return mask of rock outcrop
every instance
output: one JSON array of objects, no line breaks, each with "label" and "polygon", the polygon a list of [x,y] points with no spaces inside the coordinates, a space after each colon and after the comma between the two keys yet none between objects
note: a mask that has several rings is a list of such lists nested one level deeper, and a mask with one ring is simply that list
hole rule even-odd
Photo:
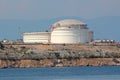
[{"label": "rock outcrop", "polygon": [[82,66],[113,66],[120,65],[120,47],[114,46],[93,46],[89,45],[71,44],[65,44],[61,45],[55,44],[57,45],[51,44],[29,44],[29,45],[24,44],[18,45],[20,44],[6,44],[4,48],[5,49],[0,49],[0,68],[31,68],[48,67],[59,67]]},{"label": "rock outcrop", "polygon": [[[48,67],[63,67],[78,66],[114,66],[119,65],[119,62],[115,62],[112,58],[82,58],[80,59],[70,59],[72,60],[68,59],[49,59],[35,60],[0,60],[0,68],[33,68]],[[120,60],[118,57],[116,60]]]}]

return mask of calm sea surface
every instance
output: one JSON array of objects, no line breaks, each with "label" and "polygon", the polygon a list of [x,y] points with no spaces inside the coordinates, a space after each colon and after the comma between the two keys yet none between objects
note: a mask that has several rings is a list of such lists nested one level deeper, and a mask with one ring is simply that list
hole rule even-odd
[{"label": "calm sea surface", "polygon": [[18,68],[2,69],[0,69],[0,80],[120,80],[120,66],[104,66],[102,67],[62,67],[54,68],[56,67],[50,68],[21,68],[23,69]]}]

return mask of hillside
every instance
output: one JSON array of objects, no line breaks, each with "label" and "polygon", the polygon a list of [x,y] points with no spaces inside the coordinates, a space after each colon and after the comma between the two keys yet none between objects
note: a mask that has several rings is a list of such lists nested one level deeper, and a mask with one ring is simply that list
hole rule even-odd
[{"label": "hillside", "polygon": [[52,59],[61,58],[72,58],[70,59],[75,58],[119,58],[120,56],[120,48],[116,46],[99,46],[85,45],[81,45],[77,44],[69,45],[65,44],[61,45],[56,45],[40,44],[35,44],[23,45],[19,45],[16,44],[12,45],[5,45],[5,48],[0,50],[0,59],[41,59],[48,58]]},{"label": "hillside", "polygon": [[60,45],[55,45],[41,44],[17,45],[16,44],[12,45],[11,44],[9,45],[4,45],[4,48],[0,49],[0,68],[10,68],[12,67],[21,68],[41,67],[56,67],[73,66],[106,66],[104,65],[111,66],[120,65],[120,48],[116,46],[100,46],[82,45],[64,45],[66,44]]}]

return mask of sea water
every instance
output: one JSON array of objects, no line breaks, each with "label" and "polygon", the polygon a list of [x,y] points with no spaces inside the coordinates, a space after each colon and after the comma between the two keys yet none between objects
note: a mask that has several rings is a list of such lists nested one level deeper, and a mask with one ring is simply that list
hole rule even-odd
[{"label": "sea water", "polygon": [[86,67],[59,67],[43,68],[14,68],[0,69],[0,80],[120,80],[120,66],[109,66],[95,67],[90,66]]}]

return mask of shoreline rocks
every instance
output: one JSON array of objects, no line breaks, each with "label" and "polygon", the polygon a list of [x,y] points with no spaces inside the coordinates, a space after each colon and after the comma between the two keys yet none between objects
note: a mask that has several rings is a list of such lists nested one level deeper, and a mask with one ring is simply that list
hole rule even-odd
[{"label": "shoreline rocks", "polygon": [[[111,58],[83,58],[79,59],[49,59],[35,60],[29,60],[31,59],[27,60],[0,60],[0,68],[34,68],[49,67],[65,67],[80,66],[119,66],[120,62],[117,62]],[[120,58],[117,58],[115,59],[119,61],[120,59]]]},{"label": "shoreline rocks", "polygon": [[0,49],[0,68],[32,68],[49,67],[63,67],[80,66],[120,66],[120,47],[114,46],[100,46],[82,45],[78,44],[78,45],[73,44],[69,45],[58,45],[51,44],[53,45],[43,44],[31,44],[27,45],[23,44],[22,45],[16,44],[4,44],[4,49]]}]

